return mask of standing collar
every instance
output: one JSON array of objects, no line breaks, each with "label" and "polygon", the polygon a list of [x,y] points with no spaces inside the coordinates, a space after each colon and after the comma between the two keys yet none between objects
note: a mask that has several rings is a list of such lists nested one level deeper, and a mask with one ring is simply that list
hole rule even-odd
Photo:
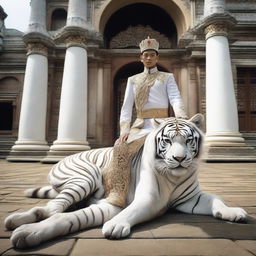
[{"label": "standing collar", "polygon": [[144,67],[144,71],[143,72],[147,74],[151,74],[157,72],[158,70],[158,68],[157,67],[151,68],[147,69],[149,68]]}]

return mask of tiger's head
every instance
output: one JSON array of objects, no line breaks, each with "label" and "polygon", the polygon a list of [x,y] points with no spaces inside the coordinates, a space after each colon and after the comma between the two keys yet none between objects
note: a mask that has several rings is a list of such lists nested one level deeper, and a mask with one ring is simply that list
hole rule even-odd
[{"label": "tiger's head", "polygon": [[163,175],[168,174],[175,176],[181,176],[187,173],[189,168],[194,165],[197,161],[202,143],[203,135],[199,128],[198,128],[203,121],[203,115],[197,114],[189,120],[171,118],[167,120],[162,123],[157,131],[155,138],[155,142],[156,148],[155,155],[156,159],[155,164],[155,168],[159,173]]}]

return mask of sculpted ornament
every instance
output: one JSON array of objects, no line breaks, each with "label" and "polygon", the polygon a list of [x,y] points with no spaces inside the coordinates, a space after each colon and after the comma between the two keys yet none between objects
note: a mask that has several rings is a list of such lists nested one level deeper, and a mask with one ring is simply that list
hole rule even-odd
[{"label": "sculpted ornament", "polygon": [[38,54],[42,55],[47,56],[48,52],[48,48],[42,44],[40,43],[28,43],[27,48],[27,55],[34,54]]},{"label": "sculpted ornament", "polygon": [[151,86],[156,82],[154,81],[158,80],[163,83],[167,78],[168,76],[169,75],[165,72],[155,72],[151,74],[149,74],[141,73],[133,76],[130,78],[132,82],[135,86],[136,94],[137,96],[135,100],[136,107],[138,110],[142,110],[148,99],[149,93]]},{"label": "sculpted ornament", "polygon": [[157,41],[161,42],[161,48],[164,49],[170,49],[172,46],[170,39],[165,36],[157,31],[153,30],[150,26],[145,26],[139,25],[137,26],[131,26],[129,27],[125,30],[120,32],[110,40],[110,44],[109,47],[113,49],[126,48],[138,48],[139,43],[145,38],[147,38],[149,34],[151,38],[153,38],[157,39]]},{"label": "sculpted ornament", "polygon": [[[51,186],[35,189],[29,189],[25,194],[30,197],[52,198],[46,206],[35,207],[25,212],[15,213],[6,218],[5,225],[8,230],[14,230],[10,240],[16,248],[24,248],[36,246],[43,242],[57,237],[93,227],[103,225],[102,231],[105,237],[115,239],[126,237],[130,234],[131,228],[135,225],[155,218],[161,215],[171,207],[185,213],[209,215],[225,220],[238,222],[246,219],[247,214],[242,208],[226,206],[220,198],[212,194],[204,193],[200,189],[197,177],[199,156],[204,136],[198,127],[203,121],[202,115],[198,114],[188,120],[169,118],[160,123],[156,120],[156,128],[147,136],[144,146],[133,159],[129,189],[126,206],[122,208],[111,204],[105,199],[104,180],[102,169],[109,163],[113,151],[112,148],[96,149],[79,153],[65,158],[53,167],[48,177]],[[87,198],[87,207],[73,212],[65,212],[71,205],[80,201]]]},{"label": "sculpted ornament", "polygon": [[85,47],[85,37],[81,36],[69,36],[65,39],[66,47],[76,46]]},{"label": "sculpted ornament", "polygon": [[228,36],[228,29],[226,25],[222,24],[212,24],[208,26],[205,29],[206,39],[207,39],[213,36]]}]

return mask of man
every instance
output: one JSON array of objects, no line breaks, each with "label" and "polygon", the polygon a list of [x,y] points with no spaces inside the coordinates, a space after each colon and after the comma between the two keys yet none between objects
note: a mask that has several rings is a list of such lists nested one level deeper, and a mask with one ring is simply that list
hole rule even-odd
[{"label": "man", "polygon": [[[114,145],[113,156],[111,162],[103,171],[104,182],[105,190],[108,202],[121,207],[126,207],[126,197],[128,192],[130,177],[130,167],[132,158],[139,150],[143,145],[146,135],[154,129],[155,118],[168,118],[168,109],[169,103],[172,105],[176,118],[187,118],[179,90],[172,73],[159,72],[157,68],[159,43],[154,39],[147,38],[140,43],[140,48],[141,54],[140,59],[144,66],[144,71],[134,76],[128,78],[123,104],[120,117],[120,136]],[[135,102],[137,118],[132,126],[131,125],[133,106]]]}]

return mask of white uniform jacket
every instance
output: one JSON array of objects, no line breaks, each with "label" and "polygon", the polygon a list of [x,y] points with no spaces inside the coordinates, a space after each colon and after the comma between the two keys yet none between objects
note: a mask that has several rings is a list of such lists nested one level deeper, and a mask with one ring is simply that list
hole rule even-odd
[{"label": "white uniform jacket", "polygon": [[[179,90],[172,73],[161,72],[160,73],[156,67],[150,70],[145,68],[143,72],[128,78],[123,104],[120,116],[120,135],[126,133],[130,133],[127,141],[128,143],[136,139],[143,137],[154,129],[154,118],[164,117],[156,115],[144,117],[140,117],[138,113],[142,112],[157,113],[166,111],[168,112],[169,102],[173,108],[176,117],[187,118],[187,116],[184,110],[184,105]],[[132,113],[134,104],[136,105],[137,115],[137,118],[131,128]],[[150,89],[145,91],[146,86]]]}]

